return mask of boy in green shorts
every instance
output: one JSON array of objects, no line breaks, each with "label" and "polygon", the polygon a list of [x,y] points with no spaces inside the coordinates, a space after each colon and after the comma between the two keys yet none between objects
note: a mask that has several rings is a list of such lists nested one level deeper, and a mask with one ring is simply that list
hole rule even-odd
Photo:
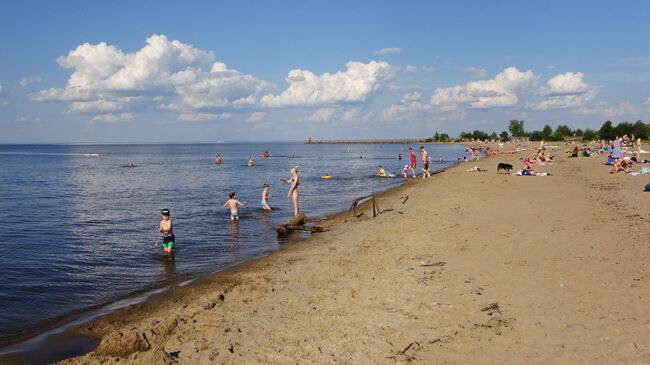
[{"label": "boy in green shorts", "polygon": [[167,209],[162,209],[162,219],[160,222],[160,231],[163,236],[163,248],[166,255],[171,254],[172,249],[174,245],[175,239],[173,232],[172,222],[170,218],[170,211]]}]

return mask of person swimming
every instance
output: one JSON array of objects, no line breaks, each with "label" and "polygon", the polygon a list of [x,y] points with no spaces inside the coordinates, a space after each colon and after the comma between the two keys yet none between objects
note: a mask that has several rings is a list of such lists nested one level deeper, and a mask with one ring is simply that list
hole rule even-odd
[{"label": "person swimming", "polygon": [[248,161],[247,164],[248,167],[252,167],[253,165],[253,161],[252,156],[250,156]]}]

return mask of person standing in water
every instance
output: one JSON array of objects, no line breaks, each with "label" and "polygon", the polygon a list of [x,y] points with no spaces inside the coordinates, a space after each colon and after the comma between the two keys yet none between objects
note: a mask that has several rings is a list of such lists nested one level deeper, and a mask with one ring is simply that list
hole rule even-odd
[{"label": "person standing in water", "polygon": [[412,172],[412,176],[414,180],[416,177],[416,173],[415,171],[417,163],[416,161],[416,157],[415,153],[411,147],[409,147],[410,159],[410,167],[409,167]]},{"label": "person standing in water", "polygon": [[291,170],[291,178],[287,180],[288,179],[280,179],[283,183],[288,184],[291,186],[287,195],[287,196],[292,198],[294,214],[294,216],[299,214],[299,205],[298,201],[299,195],[298,191],[299,181],[298,170],[298,166],[294,166]]},{"label": "person standing in water", "polygon": [[430,172],[429,171],[429,162],[430,162],[428,153],[424,147],[425,146],[421,146],[420,149],[421,161],[423,166],[422,169],[423,174],[422,176],[423,178],[427,178],[431,176]]},{"label": "person standing in water", "polygon": [[228,208],[229,207],[231,211],[231,217],[230,217],[232,222],[239,221],[240,219],[238,212],[238,206],[244,206],[248,203],[246,202],[241,202],[237,199],[236,194],[235,192],[231,192],[229,195],[229,199],[225,202],[223,206],[224,208]]},{"label": "person standing in water", "polygon": [[170,218],[170,211],[167,209],[162,209],[162,219],[160,222],[159,230],[163,236],[163,247],[165,255],[170,255],[175,242],[175,237],[173,233],[173,228],[172,221]]},{"label": "person standing in water", "polygon": [[215,163],[216,165],[220,165],[222,163],[222,159],[220,154],[217,154],[215,158]]},{"label": "person standing in water", "polygon": [[271,198],[273,196],[269,194],[270,187],[268,183],[264,183],[263,186],[262,194],[261,203],[263,209],[269,211],[273,209],[268,205],[267,200]]}]

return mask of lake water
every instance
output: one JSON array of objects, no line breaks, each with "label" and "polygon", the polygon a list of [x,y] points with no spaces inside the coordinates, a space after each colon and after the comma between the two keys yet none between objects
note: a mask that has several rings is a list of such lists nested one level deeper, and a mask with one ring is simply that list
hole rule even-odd
[{"label": "lake water", "polygon": [[[69,145],[0,145],[0,210],[2,229],[0,251],[0,344],[33,334],[46,325],[64,321],[91,308],[113,302],[144,288],[152,288],[226,268],[238,262],[261,256],[278,249],[286,243],[277,239],[274,227],[292,214],[291,201],[286,197],[288,186],[279,182],[279,178],[288,178],[291,166],[300,165],[300,209],[311,217],[321,218],[348,208],[354,198],[395,187],[404,181],[400,178],[384,179],[374,177],[377,165],[382,164],[389,171],[401,171],[404,161],[394,159],[399,152],[408,160],[407,145],[307,145],[300,143],[230,143],[218,144]],[[177,243],[173,260],[163,256],[158,228],[161,208],[170,208]],[[435,161],[441,155],[447,163],[433,163],[432,170],[444,168],[456,162],[456,157],[464,155],[464,146],[430,144],[427,148]],[[249,202],[249,206],[240,209],[241,223],[231,224],[228,210],[221,208],[230,191],[236,191],[240,200]],[[269,213],[260,209],[261,185],[270,182],[273,198],[268,202],[275,210]],[[213,158],[219,152],[223,157],[223,165],[215,166]],[[256,155],[266,149],[273,156],[264,160]],[[246,162],[252,154],[255,162],[254,167],[247,167]],[[334,177],[328,180],[320,179],[326,172]]]}]

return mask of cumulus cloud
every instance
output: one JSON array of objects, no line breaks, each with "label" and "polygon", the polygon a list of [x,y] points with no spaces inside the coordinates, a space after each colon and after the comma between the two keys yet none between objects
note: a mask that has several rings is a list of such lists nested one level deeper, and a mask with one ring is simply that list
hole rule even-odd
[{"label": "cumulus cloud", "polygon": [[578,108],[583,106],[594,98],[597,93],[597,88],[591,86],[584,82],[584,74],[581,72],[567,72],[555,76],[547,81],[547,85],[539,91],[543,100],[530,104],[533,109],[540,110],[571,108]]},{"label": "cumulus cloud", "polygon": [[469,67],[465,69],[465,71],[474,75],[478,78],[483,78],[485,77],[487,73],[486,69],[482,68],[473,67]]},{"label": "cumulus cloud", "polygon": [[133,117],[132,113],[123,113],[117,114],[110,113],[106,114],[102,114],[93,116],[91,120],[91,123],[102,122],[110,123],[122,121],[127,121],[132,119]]},{"label": "cumulus cloud", "polygon": [[350,109],[334,108],[320,108],[306,118],[307,121],[316,122],[330,122],[334,125],[340,125],[347,124],[361,120],[362,121],[366,121],[373,116],[371,111],[360,117],[358,109],[354,108]]},{"label": "cumulus cloud", "polygon": [[339,112],[337,109],[333,108],[323,108],[316,110],[313,114],[308,117],[307,118],[308,121],[317,122],[327,122],[331,121],[334,116],[335,115]]},{"label": "cumulus cloud", "polygon": [[337,72],[333,74],[325,73],[319,76],[307,70],[293,70],[289,72],[287,79],[289,87],[279,95],[266,95],[261,98],[261,105],[269,107],[320,106],[324,106],[345,103],[361,103],[367,100],[396,75],[398,69],[385,62],[372,61],[368,63],[352,62],[346,64],[347,70]]},{"label": "cumulus cloud", "polygon": [[[162,109],[174,110],[182,114],[190,114],[208,111],[236,109],[255,102],[260,94],[269,93],[269,85],[265,82],[227,67],[224,63],[216,61],[214,54],[176,40],[169,40],[165,35],[153,35],[147,39],[144,47],[132,53],[126,53],[115,46],[104,43],[94,44],[85,43],[72,50],[68,54],[57,59],[59,65],[73,70],[65,87],[42,90],[31,96],[35,101],[71,102],[69,112],[88,112],[125,111],[137,105],[152,105]],[[134,103],[137,99],[141,103]]]},{"label": "cumulus cloud", "polygon": [[378,55],[393,54],[397,54],[401,52],[401,49],[399,48],[394,47],[392,48],[384,48],[380,50],[374,52],[374,54]]},{"label": "cumulus cloud", "polygon": [[429,73],[433,72],[434,68],[430,66],[423,66],[419,67],[414,65],[407,65],[404,70],[407,73]]},{"label": "cumulus cloud", "polygon": [[232,113],[218,113],[220,114],[212,113],[188,113],[186,114],[181,114],[177,117],[179,121],[188,122],[205,122],[222,120],[226,120],[232,118]]},{"label": "cumulus cloud", "polygon": [[257,123],[263,121],[267,113],[265,112],[252,112],[246,120],[249,122],[253,123]]},{"label": "cumulus cloud", "polygon": [[475,81],[460,85],[449,87],[436,89],[431,98],[430,103],[435,106],[439,107],[443,110],[455,110],[458,106],[465,105],[472,109],[480,109],[500,107],[511,107],[516,106],[519,100],[518,93],[524,88],[531,85],[535,82],[536,77],[531,70],[523,72],[514,67],[509,67],[497,75],[492,79]]},{"label": "cumulus cloud", "polygon": [[21,79],[20,81],[20,85],[23,87],[25,87],[31,84],[36,83],[40,83],[41,81],[40,77],[34,76],[30,76],[32,77],[26,77]]},{"label": "cumulus cloud", "polygon": [[431,110],[431,105],[427,103],[422,103],[421,98],[422,98],[421,93],[416,91],[416,92],[409,93],[404,95],[399,103],[394,104],[383,110],[381,114],[381,119],[384,121],[394,121],[414,119],[418,118],[419,113],[423,111]]}]

